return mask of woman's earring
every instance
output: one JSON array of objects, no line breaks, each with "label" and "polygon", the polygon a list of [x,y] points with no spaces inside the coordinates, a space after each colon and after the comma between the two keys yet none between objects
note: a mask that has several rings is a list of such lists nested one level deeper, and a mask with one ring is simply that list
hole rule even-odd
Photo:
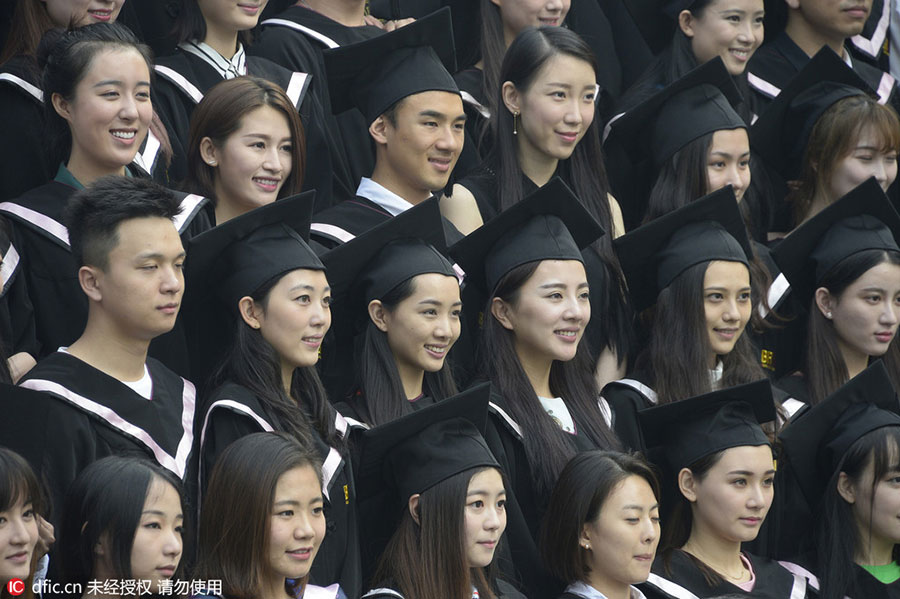
[{"label": "woman's earring", "polygon": [[211,166],[215,166],[217,163],[217,161],[213,159],[211,159],[207,161],[207,164]]},{"label": "woman's earring", "polygon": [[517,136],[517,120],[519,116],[519,111],[516,111],[513,113],[514,117],[514,121],[513,134]]},{"label": "woman's earring", "polygon": [[832,311],[831,313],[830,311],[825,314],[825,315],[827,319],[831,320],[833,317]]}]

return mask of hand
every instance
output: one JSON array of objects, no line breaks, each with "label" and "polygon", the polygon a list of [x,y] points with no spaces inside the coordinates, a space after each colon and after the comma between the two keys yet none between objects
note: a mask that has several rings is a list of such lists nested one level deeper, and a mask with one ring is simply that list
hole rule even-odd
[{"label": "hand", "polygon": [[42,517],[38,515],[37,517],[39,536],[38,541],[35,547],[35,552],[39,559],[48,553],[50,546],[55,542],[54,527]]}]

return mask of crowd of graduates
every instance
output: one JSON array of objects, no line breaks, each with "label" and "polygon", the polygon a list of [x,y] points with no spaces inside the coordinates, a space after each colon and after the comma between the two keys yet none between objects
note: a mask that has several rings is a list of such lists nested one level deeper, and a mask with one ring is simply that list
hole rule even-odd
[{"label": "crowd of graduates", "polygon": [[170,596],[204,599],[818,599],[900,598],[900,231],[898,170],[900,89],[892,76],[891,0],[14,0],[0,43],[0,598]]}]

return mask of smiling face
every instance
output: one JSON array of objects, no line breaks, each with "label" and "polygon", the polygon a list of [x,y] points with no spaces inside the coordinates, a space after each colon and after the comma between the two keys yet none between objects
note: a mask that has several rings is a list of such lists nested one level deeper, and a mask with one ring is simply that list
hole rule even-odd
[{"label": "smiling face", "polygon": [[233,33],[254,28],[257,24],[261,14],[266,5],[268,0],[196,0],[202,14],[207,24],[207,28],[222,32],[229,32]]},{"label": "smiling face", "polygon": [[752,308],[749,269],[741,262],[712,261],[706,269],[703,286],[704,309],[711,352],[709,359],[710,368],[715,367],[718,356],[730,354],[742,334],[750,318]]},{"label": "smiling face", "polygon": [[597,518],[584,524],[580,543],[587,548],[589,575],[592,586],[608,596],[612,596],[626,586],[647,581],[660,537],[659,509],[658,502],[649,483],[642,476],[630,475],[619,483],[608,496],[601,507]]},{"label": "smiling face", "polygon": [[0,511],[0,584],[4,587],[11,579],[16,578],[26,580],[29,576],[33,554],[38,538],[38,529],[37,516],[34,511],[32,502],[21,497],[5,510]]},{"label": "smiling face", "polygon": [[108,23],[116,20],[125,0],[41,0],[46,6],[47,12],[55,27],[67,29],[72,22],[76,28],[95,23]]},{"label": "smiling face", "polygon": [[735,447],[724,450],[720,458],[701,481],[693,480],[693,486],[686,492],[682,483],[682,492],[691,503],[693,519],[691,537],[706,538],[715,537],[731,543],[747,542],[755,539],[771,505],[774,495],[774,465],[771,448],[764,445]]},{"label": "smiling face", "polygon": [[67,100],[53,93],[52,100],[56,112],[68,122],[72,139],[72,147],[68,163],[71,171],[96,177],[108,174],[124,174],[124,167],[131,163],[147,133],[152,116],[152,107],[150,99],[150,75],[148,66],[142,55],[134,48],[116,48],[97,52],[82,78],[77,84],[72,98]]},{"label": "smiling face", "polygon": [[484,568],[492,562],[497,545],[505,529],[507,520],[506,509],[506,493],[500,472],[495,467],[478,472],[471,478],[468,486],[465,509],[466,557],[470,568]]},{"label": "smiling face", "polygon": [[284,580],[288,578],[297,579],[307,576],[326,532],[326,523],[324,514],[323,501],[319,480],[311,465],[290,469],[279,477],[275,491],[270,523],[268,553],[269,565],[275,579],[272,583],[272,588],[284,588]]},{"label": "smiling face", "polygon": [[504,32],[504,37],[507,47],[520,32],[527,27],[558,26],[562,24],[571,6],[571,0],[491,0],[499,9]]},{"label": "smiling face", "polygon": [[202,140],[200,146],[201,155],[206,163],[215,167],[214,184],[218,212],[226,213],[233,217],[275,201],[282,186],[292,171],[292,138],[287,118],[283,113],[269,106],[261,106],[249,112],[241,119],[240,126],[218,147],[209,137]]},{"label": "smiling face", "polygon": [[866,127],[861,133],[849,153],[837,162],[831,172],[828,193],[828,204],[836,201],[871,177],[875,177],[885,192],[897,177],[898,168],[897,161],[897,152],[893,150],[885,150],[880,138],[871,127]]},{"label": "smiling face", "polygon": [[582,60],[565,54],[556,54],[545,63],[534,77],[529,87],[524,91],[516,89],[512,82],[504,82],[503,87],[503,96],[506,107],[513,114],[518,113],[517,138],[520,161],[524,164],[545,164],[549,161],[566,159],[570,157],[595,118],[596,78],[592,65]]},{"label": "smiling face", "polygon": [[707,193],[711,193],[727,185],[732,185],[736,199],[740,203],[751,181],[749,140],[746,129],[740,128],[731,130],[719,130],[714,132],[708,151],[707,172]]},{"label": "smiling face", "polygon": [[686,9],[679,14],[679,26],[686,36],[690,38],[692,50],[698,62],[702,64],[720,55],[730,74],[739,75],[743,73],[750,58],[763,41],[764,34],[763,21],[765,13],[763,0],[713,0],[700,14],[695,15]]},{"label": "smiling face", "polygon": [[147,495],[134,538],[131,555],[131,577],[137,580],[150,580],[152,593],[160,593],[159,581],[172,578],[179,564],[183,547],[183,517],[181,499],[176,489],[169,483],[155,476],[149,485]]},{"label": "smiling face", "polygon": [[842,41],[847,38],[861,33],[872,8],[872,0],[786,0],[788,6],[795,10],[790,11],[789,20],[798,19],[802,20],[806,27],[824,37]]}]

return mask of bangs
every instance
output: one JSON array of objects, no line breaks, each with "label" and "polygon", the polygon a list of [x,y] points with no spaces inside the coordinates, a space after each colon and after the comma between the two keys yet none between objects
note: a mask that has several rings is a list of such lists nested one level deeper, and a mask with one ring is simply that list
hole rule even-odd
[{"label": "bangs", "polygon": [[866,133],[871,132],[877,147],[881,152],[887,153],[900,151],[900,119],[892,108],[881,104],[865,106],[865,112],[860,115],[860,120],[857,130],[856,140],[858,140]]},{"label": "bangs", "polygon": [[0,448],[0,511],[6,511],[20,502],[33,504],[33,508],[39,513],[43,514],[42,495],[39,483],[31,468],[25,460],[13,452]]},{"label": "bangs", "polygon": [[884,477],[890,473],[900,472],[900,426],[886,426],[871,433],[873,444],[872,448],[873,464],[873,482],[881,481]]}]

